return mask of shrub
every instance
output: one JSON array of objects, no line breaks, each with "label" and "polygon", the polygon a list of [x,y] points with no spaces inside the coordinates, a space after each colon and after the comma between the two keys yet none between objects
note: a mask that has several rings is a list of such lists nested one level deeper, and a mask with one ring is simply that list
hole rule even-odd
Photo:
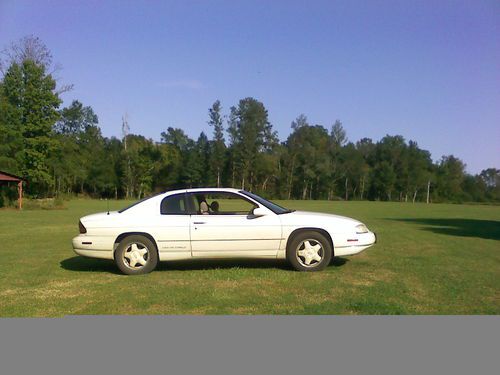
[{"label": "shrub", "polygon": [[23,199],[23,209],[28,210],[43,210],[66,209],[64,202],[62,198],[47,198],[43,199]]}]

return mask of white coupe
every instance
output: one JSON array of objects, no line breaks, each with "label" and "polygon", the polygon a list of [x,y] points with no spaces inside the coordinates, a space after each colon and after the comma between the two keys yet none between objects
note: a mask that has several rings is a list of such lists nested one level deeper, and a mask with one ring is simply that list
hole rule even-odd
[{"label": "white coupe", "polygon": [[82,256],[114,260],[119,269],[126,274],[144,274],[152,271],[159,261],[179,260],[199,258],[260,258],[285,259],[298,271],[318,271],[324,269],[330,262],[333,256],[355,255],[376,243],[376,236],[362,223],[350,218],[329,214],[289,210],[247,191],[227,188],[198,188],[167,192],[145,199],[119,211],[99,213],[81,218],[79,224],[80,234],[72,240],[74,252]]}]

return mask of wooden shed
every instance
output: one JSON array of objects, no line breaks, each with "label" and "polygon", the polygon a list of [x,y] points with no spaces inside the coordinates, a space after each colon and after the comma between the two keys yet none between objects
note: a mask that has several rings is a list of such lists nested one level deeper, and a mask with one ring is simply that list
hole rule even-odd
[{"label": "wooden shed", "polygon": [[5,172],[0,170],[0,184],[4,184],[15,183],[17,184],[18,192],[18,209],[22,209],[23,184],[25,180],[21,177]]}]

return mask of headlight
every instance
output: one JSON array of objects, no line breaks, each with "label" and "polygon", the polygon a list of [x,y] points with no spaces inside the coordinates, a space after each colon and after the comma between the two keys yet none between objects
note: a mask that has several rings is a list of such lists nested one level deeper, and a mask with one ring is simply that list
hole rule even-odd
[{"label": "headlight", "polygon": [[369,231],[365,224],[360,224],[355,227],[356,229],[356,233],[359,234],[368,233]]}]

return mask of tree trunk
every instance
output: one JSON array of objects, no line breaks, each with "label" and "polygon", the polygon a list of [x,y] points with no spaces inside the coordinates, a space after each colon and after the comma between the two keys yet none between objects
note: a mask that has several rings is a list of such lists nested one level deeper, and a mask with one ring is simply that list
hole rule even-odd
[{"label": "tree trunk", "polygon": [[234,160],[232,163],[232,178],[231,187],[234,188],[235,186],[235,169]]},{"label": "tree trunk", "polygon": [[416,203],[415,202],[417,194],[417,191],[419,190],[415,189],[413,196],[412,203]]},{"label": "tree trunk", "polygon": [[265,191],[267,187],[267,183],[269,179],[269,177],[266,177],[262,185],[262,191]]},{"label": "tree trunk", "polygon": [[217,171],[217,188],[221,187],[220,186],[220,169],[218,166]]},{"label": "tree trunk", "polygon": [[293,158],[292,157],[292,162],[289,175],[288,184],[288,198],[290,201],[291,197],[291,194],[293,182],[293,174],[295,159],[295,154]]},{"label": "tree trunk", "polygon": [[348,179],[346,176],[345,181],[345,199],[347,202],[348,198]]},{"label": "tree trunk", "polygon": [[308,182],[307,184],[306,180],[304,180],[304,186],[302,195],[302,199],[305,200],[307,196],[307,192]]},{"label": "tree trunk", "polygon": [[360,199],[363,200],[364,193],[365,183],[365,176],[362,177],[361,190],[360,195]]},{"label": "tree trunk", "polygon": [[318,199],[320,194],[320,177],[318,174],[316,181],[316,199]]},{"label": "tree trunk", "polygon": [[427,186],[427,196],[426,203],[429,204],[430,196],[430,185],[431,183],[429,179]]}]

